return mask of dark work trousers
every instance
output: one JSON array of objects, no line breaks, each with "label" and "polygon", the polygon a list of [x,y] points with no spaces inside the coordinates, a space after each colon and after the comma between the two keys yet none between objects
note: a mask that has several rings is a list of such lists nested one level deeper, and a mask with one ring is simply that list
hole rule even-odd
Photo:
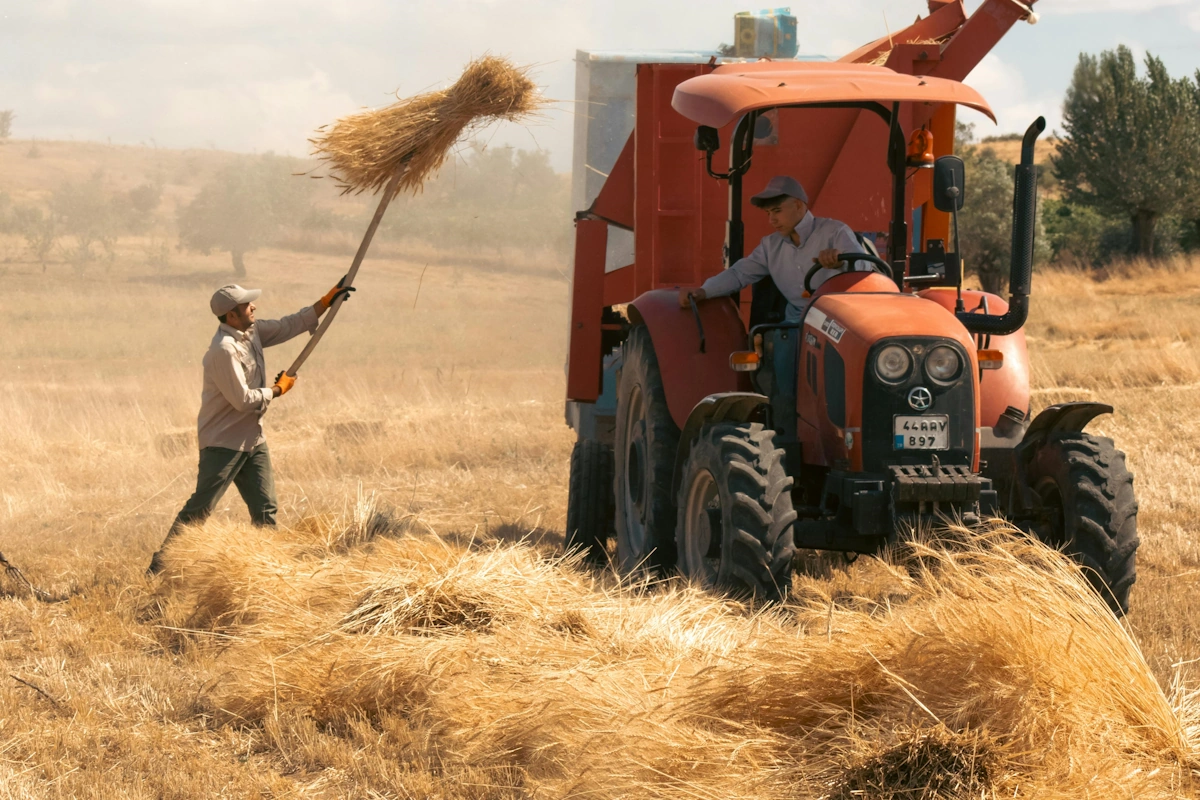
[{"label": "dark work trousers", "polygon": [[248,452],[215,447],[200,449],[199,466],[196,490],[176,517],[159,551],[153,557],[149,571],[158,572],[161,568],[160,555],[164,546],[187,525],[201,523],[209,517],[232,482],[249,508],[252,523],[261,526],[274,526],[276,522],[277,505],[268,446],[265,442]]}]

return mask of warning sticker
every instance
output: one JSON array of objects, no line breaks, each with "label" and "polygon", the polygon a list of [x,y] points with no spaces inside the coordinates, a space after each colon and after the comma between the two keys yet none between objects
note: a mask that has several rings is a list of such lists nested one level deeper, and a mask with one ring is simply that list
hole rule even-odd
[{"label": "warning sticker", "polygon": [[834,343],[839,343],[846,330],[845,327],[840,324],[835,320],[831,318],[826,318],[825,322],[822,324],[821,329]]},{"label": "warning sticker", "polygon": [[835,343],[839,343],[845,332],[845,327],[816,308],[809,308],[805,316],[805,325],[819,330],[827,336]]}]

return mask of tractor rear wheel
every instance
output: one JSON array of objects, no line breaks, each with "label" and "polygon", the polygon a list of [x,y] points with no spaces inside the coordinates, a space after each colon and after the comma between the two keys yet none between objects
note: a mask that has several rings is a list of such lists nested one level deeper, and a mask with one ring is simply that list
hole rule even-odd
[{"label": "tractor rear wheel", "polygon": [[1092,585],[1118,616],[1128,613],[1130,589],[1136,580],[1137,518],[1138,505],[1133,491],[1133,477],[1127,468],[1124,453],[1116,449],[1112,440],[1083,433],[1061,432],[1050,436],[1035,453],[1030,468],[1030,480],[1042,517],[1039,535],[1048,545],[1062,548],[1081,564]]},{"label": "tractor rear wheel", "polygon": [[576,443],[571,454],[569,491],[567,513],[566,548],[584,550],[586,562],[599,565],[607,563],[606,544],[611,534],[614,517],[613,472],[613,452],[611,446],[597,440],[583,439]]},{"label": "tractor rear wheel", "polygon": [[642,324],[632,328],[623,346],[623,360],[618,382],[614,459],[618,569],[624,575],[643,568],[664,573],[674,565],[675,505],[671,490],[679,431],[670,415],[660,371],[648,329]]},{"label": "tractor rear wheel", "polygon": [[679,573],[702,585],[767,600],[780,600],[790,586],[795,550],[793,536],[796,516],[791,499],[792,478],[784,470],[784,451],[773,444],[774,432],[756,423],[721,423],[704,427],[690,450],[678,496],[679,518],[676,531]]}]

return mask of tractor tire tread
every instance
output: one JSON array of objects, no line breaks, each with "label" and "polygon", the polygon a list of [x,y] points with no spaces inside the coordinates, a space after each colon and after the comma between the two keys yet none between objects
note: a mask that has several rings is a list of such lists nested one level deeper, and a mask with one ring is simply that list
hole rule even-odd
[{"label": "tractor tire tread", "polygon": [[1117,449],[1111,439],[1078,432],[1057,432],[1050,435],[1034,455],[1033,470],[1034,485],[1049,477],[1056,483],[1063,506],[1062,541],[1049,543],[1062,546],[1083,567],[1088,579],[1117,615],[1128,613],[1130,589],[1136,581],[1136,552],[1140,543],[1136,526],[1138,506],[1133,487],[1133,476],[1128,470],[1124,453]]},{"label": "tractor tire tread", "polygon": [[[643,323],[632,327],[623,346],[623,363],[618,380],[617,441],[614,450],[613,492],[615,505],[615,529],[618,546],[617,568],[625,574],[644,568],[663,575],[673,568],[676,559],[674,534],[676,518],[675,499],[671,490],[675,459],[680,433],[669,412],[663,380],[648,328]],[[622,508],[626,500],[622,485],[628,463],[623,433],[627,420],[629,391],[634,384],[640,385],[646,422],[646,470],[648,474],[645,486],[649,496],[645,500],[645,539],[642,552],[632,552],[631,544],[623,534],[625,517],[631,510]]]},{"label": "tractor tire tread", "polygon": [[578,548],[585,552],[585,561],[600,566],[607,562],[606,544],[612,534],[615,510],[615,499],[612,491],[613,479],[613,448],[606,443],[590,439],[582,439],[574,445],[571,456],[565,543],[567,549]]},{"label": "tractor tire tread", "polygon": [[[797,515],[792,505],[791,490],[793,479],[785,471],[783,451],[774,444],[774,432],[757,423],[722,422],[706,426],[693,444],[677,501],[681,507],[686,501],[690,475],[697,469],[708,470],[717,481],[722,498],[723,530],[728,530],[723,543],[728,549],[727,585],[718,588],[770,601],[781,600],[790,586],[795,551],[793,529]],[[682,513],[677,529],[677,548],[682,548],[685,524]]]}]

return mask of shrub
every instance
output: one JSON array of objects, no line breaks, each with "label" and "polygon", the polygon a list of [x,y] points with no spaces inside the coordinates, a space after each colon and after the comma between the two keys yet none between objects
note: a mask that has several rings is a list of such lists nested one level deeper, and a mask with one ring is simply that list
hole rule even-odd
[{"label": "shrub", "polygon": [[50,201],[51,215],[57,220],[61,233],[75,238],[75,247],[69,254],[72,262],[78,269],[94,259],[93,245],[100,244],[110,260],[114,257],[114,245],[122,226],[123,204],[113,193],[106,190],[103,173],[97,171],[87,181],[78,184],[70,182],[63,184],[53,194]]},{"label": "shrub", "polygon": [[571,239],[568,180],[554,171],[546,151],[525,151],[512,148],[488,148],[476,143],[464,157],[449,165],[428,186],[421,197],[398,197],[383,226],[391,233],[441,246],[455,246],[469,249],[498,251],[506,247],[530,249],[550,249],[560,253],[568,252]]},{"label": "shrub", "polygon": [[[965,204],[959,215],[960,254],[964,257],[965,267],[977,275],[981,285],[987,291],[999,293],[1005,288],[1010,269],[1012,230],[1013,166],[998,157],[992,149],[980,146],[962,154],[966,168]],[[1050,253],[1039,217],[1035,234],[1035,263],[1045,262]]]},{"label": "shrub", "polygon": [[245,254],[266,244],[286,223],[303,220],[311,209],[309,182],[294,177],[288,160],[268,154],[254,159],[242,159],[218,173],[179,214],[180,241],[182,246],[205,253],[216,250],[229,252],[235,275],[243,278],[246,273],[244,261]]},{"label": "shrub", "polygon": [[43,272],[45,272],[47,260],[57,241],[59,234],[57,221],[54,215],[34,205],[25,204],[14,207],[12,216],[14,227],[24,238],[33,256],[41,263]]}]

